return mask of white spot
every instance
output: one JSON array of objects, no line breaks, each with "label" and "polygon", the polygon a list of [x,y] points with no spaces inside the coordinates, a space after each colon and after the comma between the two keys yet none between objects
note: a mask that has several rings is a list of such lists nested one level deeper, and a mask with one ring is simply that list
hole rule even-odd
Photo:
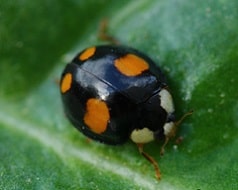
[{"label": "white spot", "polygon": [[165,89],[164,89],[160,91],[159,94],[161,98],[161,107],[164,108],[167,113],[173,113],[174,111],[174,107],[172,97],[170,93]]},{"label": "white spot", "polygon": [[173,148],[176,152],[178,149],[178,145],[173,145]]},{"label": "white spot", "polygon": [[229,138],[229,134],[225,133],[223,136],[223,139],[228,139]]},{"label": "white spot", "polygon": [[150,142],[154,140],[154,135],[153,131],[152,131],[147,128],[142,128],[144,129],[137,129],[133,130],[130,137],[133,142],[136,143],[146,143]]},{"label": "white spot", "polygon": [[213,113],[213,109],[212,108],[208,108],[207,112],[208,110],[208,113]]},{"label": "white spot", "polygon": [[174,126],[174,122],[168,122],[170,123],[166,123],[163,128],[164,128],[164,135],[167,136],[168,136],[170,132],[171,132],[175,125]]},{"label": "white spot", "polygon": [[225,93],[221,93],[220,96],[222,98],[226,97],[225,96]]}]

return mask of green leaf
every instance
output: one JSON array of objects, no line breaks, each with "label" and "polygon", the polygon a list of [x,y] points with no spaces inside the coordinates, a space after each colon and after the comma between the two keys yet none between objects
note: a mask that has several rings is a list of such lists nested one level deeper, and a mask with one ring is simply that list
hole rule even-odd
[{"label": "green leaf", "polygon": [[[237,89],[238,77],[238,37],[237,33],[238,29],[238,0],[221,0],[195,1],[184,0],[132,1],[99,1],[95,0],[81,1],[48,1],[44,0],[40,2],[34,1],[2,1],[0,7],[0,156],[1,160],[0,169],[0,189],[160,189],[238,189],[238,164],[237,160],[238,134],[238,93]],[[164,71],[167,76],[176,107],[176,111],[178,118],[189,110],[194,108],[195,113],[181,125],[178,136],[183,136],[184,140],[178,145],[172,140],[166,148],[165,156],[160,157],[159,152],[161,144],[156,142],[151,143],[145,146],[145,150],[158,161],[162,174],[162,181],[157,181],[154,176],[153,168],[146,160],[141,157],[135,145],[129,142],[124,145],[114,147],[89,141],[75,129],[69,123],[63,113],[57,81],[66,63],[70,61],[77,52],[91,45],[106,43],[97,39],[99,23],[104,18],[109,18],[109,26],[108,31],[124,44],[140,50],[152,57]]]}]

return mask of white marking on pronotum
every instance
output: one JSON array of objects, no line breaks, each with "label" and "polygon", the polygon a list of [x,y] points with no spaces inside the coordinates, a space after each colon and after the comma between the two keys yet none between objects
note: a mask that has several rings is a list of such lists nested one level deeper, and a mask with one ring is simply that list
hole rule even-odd
[{"label": "white marking on pronotum", "polygon": [[173,113],[174,111],[174,107],[172,97],[170,93],[165,89],[163,89],[159,92],[161,103],[161,107],[164,108],[167,113]]}]

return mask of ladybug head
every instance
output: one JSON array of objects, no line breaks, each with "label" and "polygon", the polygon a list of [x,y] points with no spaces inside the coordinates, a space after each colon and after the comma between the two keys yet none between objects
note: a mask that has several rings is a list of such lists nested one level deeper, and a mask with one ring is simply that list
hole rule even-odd
[{"label": "ladybug head", "polygon": [[175,128],[175,123],[174,108],[172,99],[171,95],[167,89],[164,88],[158,92],[154,94],[139,106],[140,111],[138,112],[140,113],[138,119],[137,123],[134,130],[132,131],[131,136],[132,141],[136,143],[143,143],[141,144],[147,143],[156,139],[164,139],[164,137],[166,137],[171,134],[171,133]]}]

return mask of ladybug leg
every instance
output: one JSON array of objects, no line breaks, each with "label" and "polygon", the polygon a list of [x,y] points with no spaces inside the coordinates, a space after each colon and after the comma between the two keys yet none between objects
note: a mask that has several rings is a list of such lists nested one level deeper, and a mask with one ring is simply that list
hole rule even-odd
[{"label": "ladybug leg", "polygon": [[154,158],[145,152],[144,152],[143,148],[143,144],[137,144],[139,151],[153,166],[155,171],[156,178],[159,180],[161,179],[161,175],[160,170],[158,164],[154,159]]},{"label": "ladybug leg", "polygon": [[164,143],[161,148],[160,153],[161,156],[163,156],[165,151],[165,146],[166,146],[170,139],[170,137],[166,136]]},{"label": "ladybug leg", "polygon": [[193,114],[193,110],[192,110],[188,112],[183,115],[179,120],[175,122],[173,127],[170,132],[166,135],[164,143],[161,148],[160,155],[162,156],[164,153],[164,149],[170,139],[171,138],[175,136],[176,134],[177,129],[178,127],[181,123],[186,117],[191,115]]},{"label": "ladybug leg", "polygon": [[189,116],[193,114],[193,110],[190,110],[190,111],[184,114],[179,120],[175,122],[175,127],[177,128],[187,116]]},{"label": "ladybug leg", "polygon": [[104,41],[107,41],[111,43],[116,45],[119,44],[120,44],[118,40],[112,36],[108,34],[108,20],[104,18],[100,23],[99,29],[98,38]]},{"label": "ladybug leg", "polygon": [[92,141],[92,139],[88,138],[86,138],[86,142],[89,143],[93,142]]}]

